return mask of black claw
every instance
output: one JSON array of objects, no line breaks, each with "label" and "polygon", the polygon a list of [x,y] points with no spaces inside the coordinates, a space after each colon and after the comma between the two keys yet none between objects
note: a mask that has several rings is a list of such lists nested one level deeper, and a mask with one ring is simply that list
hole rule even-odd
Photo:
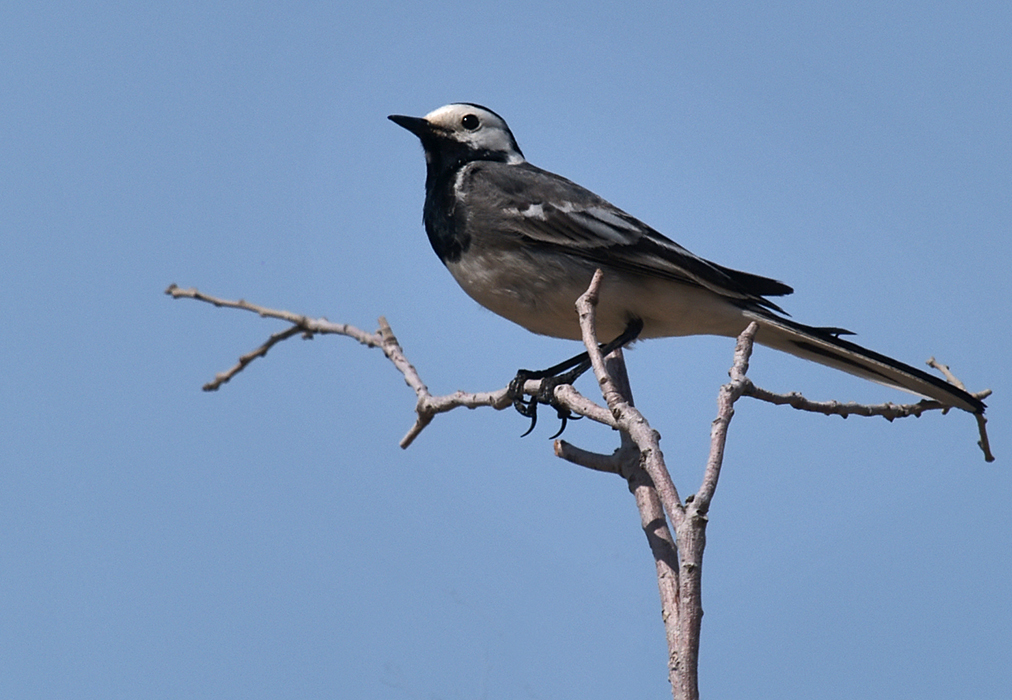
[{"label": "black claw", "polygon": [[559,430],[553,435],[548,438],[551,440],[553,440],[560,436],[565,430],[567,426],[568,422],[569,416],[560,413],[560,417],[561,423]]},{"label": "black claw", "polygon": [[530,401],[525,401],[523,388],[527,379],[531,377],[532,373],[526,370],[518,370],[517,374],[508,386],[508,394],[513,400],[513,405],[516,411],[522,415],[531,419],[530,427],[520,437],[525,437],[533,431],[537,422],[537,401],[536,397],[532,397]]},{"label": "black claw", "polygon": [[521,438],[525,437],[531,433],[534,429],[536,425],[537,421],[536,404],[534,404],[531,411],[530,416],[531,421],[528,429],[520,436]]},{"label": "black claw", "polygon": [[568,422],[581,419],[584,416],[574,414],[568,409],[556,406],[557,415],[561,422],[561,426],[557,432],[548,439],[553,440],[562,434],[568,426]]},{"label": "black claw", "polygon": [[[587,353],[582,353],[572,358],[542,371],[519,370],[508,386],[508,395],[512,400],[514,408],[522,415],[531,419],[530,426],[521,437],[529,435],[535,428],[537,421],[537,408],[539,403],[552,406],[556,411],[562,426],[550,439],[555,439],[565,431],[569,421],[581,418],[558,404],[554,391],[559,385],[570,385],[591,367]],[[606,354],[633,341],[639,334],[644,324],[638,318],[629,322],[621,335],[609,343],[600,345],[602,353]],[[525,401],[524,385],[528,379],[542,379],[540,389]]]}]

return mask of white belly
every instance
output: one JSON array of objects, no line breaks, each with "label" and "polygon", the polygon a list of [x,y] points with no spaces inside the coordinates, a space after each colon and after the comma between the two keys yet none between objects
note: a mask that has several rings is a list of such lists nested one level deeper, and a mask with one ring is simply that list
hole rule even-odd
[{"label": "white belly", "polygon": [[[555,337],[577,340],[581,338],[575,301],[587,289],[596,266],[591,262],[542,251],[480,252],[472,250],[461,260],[446,266],[464,291],[481,305],[535,333]],[[606,340],[618,336],[633,317],[644,321],[643,338],[695,335],[713,335],[736,336],[748,323],[738,308],[712,292],[666,279],[644,277],[606,268],[601,290],[597,318],[599,339]]]}]

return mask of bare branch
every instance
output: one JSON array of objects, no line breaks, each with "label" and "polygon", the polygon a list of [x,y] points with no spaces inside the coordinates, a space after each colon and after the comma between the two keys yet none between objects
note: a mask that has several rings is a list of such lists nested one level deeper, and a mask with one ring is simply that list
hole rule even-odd
[{"label": "bare branch", "polygon": [[[373,334],[348,324],[335,324],[324,318],[312,318],[282,310],[272,309],[240,300],[227,300],[205,294],[194,288],[183,289],[174,284],[168,287],[165,293],[176,299],[185,298],[205,302],[218,307],[238,309],[256,313],[262,317],[281,320],[291,324],[289,328],[273,334],[260,346],[242,356],[233,367],[216,375],[214,380],[204,386],[205,391],[213,391],[225,384],[257,358],[263,357],[275,344],[297,335],[308,338],[318,335],[332,334],[347,336],[370,348],[379,348],[403,376],[407,385],[416,393],[416,421],[399,443],[402,448],[407,448],[436,415],[462,407],[468,408],[491,407],[497,410],[503,410],[513,405],[506,388],[491,392],[470,393],[459,391],[443,396],[432,396],[416,369],[409,361],[386,319],[381,316],[378,330]],[[559,387],[560,401],[574,412],[613,427],[618,426],[607,410],[582,396],[570,386]],[[530,380],[525,385],[524,390],[532,394],[540,389],[540,380]]]},{"label": "bare branch", "polygon": [[[986,429],[987,419],[983,414],[974,414],[977,421],[980,438],[977,445],[982,449],[986,462],[993,462],[995,458],[991,451],[988,437]],[[926,364],[940,371],[950,383],[965,391],[966,387],[950,370],[948,366],[939,362],[932,356]],[[975,394],[979,398],[984,398],[992,393],[989,390]]]},{"label": "bare branch", "polygon": [[379,334],[371,334],[347,324],[335,324],[323,319],[315,319],[281,310],[276,310],[249,303],[244,300],[226,300],[201,293],[196,288],[183,289],[172,283],[164,292],[175,299],[187,298],[212,304],[217,307],[234,308],[256,313],[262,317],[282,320],[292,324],[290,328],[272,335],[257,348],[241,356],[236,364],[228,370],[216,374],[215,379],[202,387],[204,391],[215,391],[234,377],[256,359],[263,357],[277,343],[300,334],[306,339],[318,334],[336,334],[351,337],[367,347],[381,347],[382,339]]},{"label": "bare branch", "polygon": [[986,462],[994,462],[995,458],[991,451],[988,437],[986,429],[987,419],[982,413],[974,414],[977,422],[980,438],[977,445],[982,449]]},{"label": "bare branch", "polygon": [[272,334],[267,341],[253,351],[241,356],[236,364],[231,368],[223,372],[216,374],[214,380],[203,385],[202,390],[207,391],[217,391],[221,386],[229,381],[255,359],[265,356],[270,348],[279,342],[303,332],[298,326],[291,326],[287,330]]},{"label": "bare branch", "polygon": [[[620,431],[620,447],[609,455],[585,451],[563,440],[555,440],[555,455],[576,464],[593,470],[617,474],[629,480],[629,462],[637,466],[639,457],[638,450],[627,433]],[[579,413],[619,431],[619,426],[611,412],[580,395],[572,386],[562,385],[556,389],[556,397],[564,401],[566,406]],[[620,394],[631,404],[633,403],[631,389],[626,371],[622,349],[618,348],[605,359],[607,373],[613,380]]]},{"label": "bare branch", "polygon": [[[745,377],[743,394],[776,405],[788,405],[798,410],[819,413],[826,415],[838,415],[844,418],[852,415],[867,416],[880,416],[891,422],[898,418],[919,417],[926,412],[937,410],[947,413],[951,407],[934,400],[925,399],[916,403],[908,404],[894,404],[890,402],[879,404],[842,403],[834,400],[821,402],[808,399],[796,392],[785,394],[778,394],[756,386]],[[973,414],[977,422],[980,438],[978,443],[984,454],[985,461],[992,462],[996,459],[991,452],[986,428],[987,418],[981,414]],[[991,395],[991,389],[970,394],[981,399]],[[946,367],[944,371],[948,378],[951,374]],[[963,388],[957,379],[955,384]]]},{"label": "bare branch", "polygon": [[282,310],[276,310],[249,303],[244,300],[225,300],[204,294],[193,288],[183,289],[172,283],[164,292],[174,298],[188,298],[212,304],[217,307],[234,308],[254,312],[262,317],[283,320],[295,326],[308,335],[322,334],[335,334],[350,337],[369,347],[379,347],[381,343],[378,334],[368,333],[348,324],[332,323],[324,318],[316,319]]},{"label": "bare branch", "polygon": [[939,362],[934,357],[930,357],[926,364],[931,367],[941,372],[945,377],[948,382],[965,391],[967,390],[965,386],[950,370],[948,366]]},{"label": "bare branch", "polygon": [[[756,386],[747,379],[744,391],[744,395],[777,405],[788,405],[799,410],[838,416],[845,418],[851,415],[870,416],[881,416],[890,421],[911,416],[917,417],[926,412],[934,410],[948,411],[951,407],[934,400],[924,400],[911,404],[894,404],[890,402],[879,404],[861,404],[853,402],[843,403],[833,400],[820,402],[808,399],[797,392],[780,394],[766,390]],[[987,397],[991,392],[987,390],[973,395],[979,398]]]},{"label": "bare branch", "polygon": [[711,447],[702,484],[692,503],[692,508],[703,514],[707,513],[719,478],[729,424],[734,414],[734,404],[745,392],[747,386],[752,386],[746,375],[758,327],[758,323],[752,322],[737,339],[733,365],[729,372],[731,381],[721,387],[718,396],[718,416],[714,419],[711,429]]},{"label": "bare branch", "polygon": [[[908,405],[814,402],[796,393],[778,394],[756,387],[746,375],[757,327],[753,322],[738,338],[729,382],[721,387],[718,399],[718,414],[711,427],[711,449],[700,490],[683,504],[667,470],[659,444],[660,436],[634,406],[621,348],[602,358],[595,330],[595,313],[603,273],[597,270],[586,293],[577,300],[582,336],[607,408],[583,396],[570,385],[555,386],[553,394],[559,406],[620,431],[621,444],[610,456],[586,451],[560,440],[554,444],[557,456],[584,467],[623,476],[635,497],[643,528],[655,560],[669,652],[669,678],[675,698],[698,699],[698,659],[701,619],[701,571],[708,511],[720,475],[728,429],[736,401],[742,396],[828,415],[880,415],[889,420],[949,408],[929,399]],[[218,389],[278,343],[298,335],[308,339],[317,334],[345,335],[368,347],[380,348],[416,395],[416,421],[399,443],[406,449],[436,415],[461,407],[505,409],[513,405],[509,387],[494,391],[433,396],[406,355],[385,318],[379,318],[379,329],[372,334],[352,326],[254,305],[242,300],[228,301],[172,285],[165,292],[175,298],[189,298],[222,307],[246,310],[291,324],[288,328],[274,334],[203,388],[209,391]],[[976,415],[985,459],[992,461],[983,415]],[[932,359],[928,362],[957,386],[964,388],[947,367]],[[542,380],[527,380],[522,391],[533,396],[540,391]],[[992,392],[984,391],[974,395],[982,399]]]},{"label": "bare branch", "polygon": [[624,469],[627,456],[620,446],[611,454],[602,454],[581,449],[564,440],[555,440],[554,447],[556,456],[577,465],[596,471],[621,475]]},{"label": "bare branch", "polygon": [[[569,451],[570,456],[579,458],[588,465],[615,465],[624,471],[640,512],[642,525],[654,556],[669,654],[668,669],[673,695],[678,700],[696,700],[698,696],[698,657],[700,624],[702,613],[699,586],[705,516],[694,514],[688,518],[666,466],[659,444],[660,436],[633,405],[619,349],[617,362],[606,363],[600,352],[596,335],[596,306],[603,274],[599,268],[595,273],[586,293],[578,299],[577,306],[584,343],[604,398],[622,433],[623,443],[612,460]],[[668,520],[674,525],[676,537],[673,541]],[[631,457],[634,453],[639,457],[634,466]]]},{"label": "bare branch", "polygon": [[[669,527],[665,510],[653,481],[644,468],[641,453],[627,431],[620,430],[621,445],[610,456],[587,451],[560,440],[555,443],[557,456],[584,467],[599,471],[618,474],[626,480],[630,491],[634,496],[643,529],[654,559],[661,605],[661,612],[667,638],[669,679],[675,698],[696,698],[694,683],[685,683],[684,672],[689,666],[684,663],[683,638],[679,612],[680,592],[680,578],[677,547]],[[604,358],[604,370],[612,388],[631,408],[633,401],[621,347]],[[570,406],[574,405],[572,398],[579,395],[569,385],[556,388],[556,398],[565,398]],[[611,412],[588,401],[608,418],[601,423],[616,423]]]},{"label": "bare branch", "polygon": [[[431,395],[415,369],[406,358],[397,340],[385,319],[381,318],[379,331],[370,333],[348,324],[333,323],[324,318],[313,318],[282,310],[272,309],[241,300],[226,300],[202,293],[195,288],[183,289],[172,283],[164,292],[174,298],[190,298],[220,307],[244,310],[290,323],[291,327],[271,335],[264,343],[240,357],[236,364],[203,386],[204,391],[215,391],[242,371],[255,360],[265,356],[274,345],[297,335],[308,338],[318,335],[332,334],[347,336],[368,347],[381,349],[402,374],[406,382],[416,392],[416,422],[399,443],[406,449],[436,415],[459,407],[474,408],[488,406],[500,411],[511,405],[505,388],[494,392],[467,393],[458,391],[451,395],[435,397]],[[891,421],[899,417],[916,416],[931,410],[947,411],[949,407],[935,401],[925,400],[915,404],[897,405],[890,403],[878,405],[810,401],[797,393],[777,394],[755,386],[746,377],[744,395],[779,405],[787,404],[797,409],[845,417],[851,415],[882,416]],[[621,427],[611,412],[586,398],[567,385],[560,385],[555,391],[560,404],[581,415],[613,428]],[[979,443],[987,461],[993,461],[986,430],[986,419],[978,414]],[[665,508],[675,508],[671,516],[676,518],[678,498],[674,485],[661,484],[661,491],[668,503]],[[637,411],[627,415],[627,421],[637,424],[646,438],[650,427]],[[956,385],[963,387],[947,368],[933,359],[928,363],[939,369]],[[540,381],[528,381],[523,390],[538,392]],[[616,395],[613,386],[607,383],[603,387],[614,400]],[[653,465],[660,454],[659,448],[648,453]],[[992,392],[988,390],[973,394],[979,398],[987,397]],[[589,350],[592,357],[601,353]]]},{"label": "bare branch", "polygon": [[[512,401],[508,394],[508,389],[504,388],[497,391],[472,393],[458,391],[448,395],[440,396],[434,396],[425,391],[419,394],[416,406],[417,419],[415,424],[401,440],[399,444],[402,448],[407,448],[436,415],[461,407],[472,409],[483,407],[491,407],[497,410],[502,410],[511,406]],[[531,382],[535,391],[540,382]]]},{"label": "bare branch", "polygon": [[640,451],[644,468],[652,479],[671,522],[676,529],[684,515],[684,508],[675,486],[664,464],[662,452],[659,445],[660,435],[652,428],[640,412],[622,397],[606,369],[598,345],[596,334],[596,308],[603,272],[599,269],[595,273],[587,292],[576,301],[584,343],[587,349],[595,375],[599,383],[604,397],[620,429],[628,433]]},{"label": "bare branch", "polygon": [[[665,627],[668,655],[669,681],[672,687],[672,692],[690,700],[698,696],[698,684],[688,686],[675,677],[681,666],[680,661],[683,655],[679,646],[682,636],[679,612],[680,600],[680,580],[678,548],[666,519],[664,508],[654,483],[644,468],[639,451],[630,435],[622,430],[620,453],[624,458],[622,475],[626,478],[630,490],[634,496],[641,519],[641,526],[647,538],[655,563],[663,623]],[[618,348],[605,359],[605,368],[619,394],[633,406],[633,396],[622,349]]]}]

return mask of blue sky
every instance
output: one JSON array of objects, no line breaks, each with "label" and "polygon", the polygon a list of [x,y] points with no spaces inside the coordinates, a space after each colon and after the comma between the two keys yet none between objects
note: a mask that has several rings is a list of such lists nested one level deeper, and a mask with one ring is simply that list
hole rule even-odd
[{"label": "blue sky", "polygon": [[[1010,588],[1012,539],[1008,363],[1012,201],[1012,11],[1007,3],[725,3],[703,9],[672,4],[485,3],[439,5],[303,3],[5,3],[0,31],[0,240],[4,285],[0,303],[0,695],[7,698],[463,698],[664,697],[669,693],[652,562],[625,484],[554,459],[547,426],[520,440],[526,421],[511,412],[460,412],[441,417],[405,452],[396,443],[412,422],[413,395],[382,355],[339,337],[287,342],[215,394],[200,386],[281,327],[275,323],[162,295],[169,282],[373,329],[384,314],[433,392],[499,389],[519,367],[548,365],[576,351],[570,342],[535,337],[479,308],[458,289],[428,246],[420,223],[424,169],[418,141],[385,119],[389,113],[422,114],[450,101],[482,102],[506,117],[530,161],[582,183],[705,258],[786,281],[797,290],[783,305],[800,322],[852,328],[862,343],[916,365],[935,354],[975,390],[988,386],[994,465],[983,463],[970,416],[933,414],[907,421],[826,418],[744,401],[737,409],[707,535],[701,679],[704,697],[851,698],[1004,698],[1012,685]],[[698,488],[717,391],[731,362],[731,340],[693,338],[645,342],[627,354],[637,402],[661,434],[669,466],[683,494]],[[750,374],[762,387],[839,400],[902,401],[904,395],[760,348]],[[610,452],[616,436],[583,421],[566,434],[577,445]]]}]

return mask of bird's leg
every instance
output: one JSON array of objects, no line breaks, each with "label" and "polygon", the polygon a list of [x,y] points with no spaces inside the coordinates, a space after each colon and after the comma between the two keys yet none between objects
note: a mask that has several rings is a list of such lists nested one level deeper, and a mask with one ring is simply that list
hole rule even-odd
[{"label": "bird's leg", "polygon": [[[541,371],[519,370],[509,385],[509,394],[512,398],[515,409],[522,415],[531,419],[531,423],[528,429],[522,436],[532,433],[537,421],[537,407],[539,403],[553,406],[562,424],[559,431],[549,439],[557,438],[565,429],[569,419],[579,419],[567,409],[556,402],[554,391],[557,386],[571,384],[590,368],[591,363],[586,351]],[[643,324],[642,319],[632,319],[627,324],[622,333],[610,342],[599,344],[602,356],[606,356],[616,349],[622,347],[636,339],[642,330]],[[538,391],[525,401],[524,385],[527,380],[541,380],[541,385]]]}]

